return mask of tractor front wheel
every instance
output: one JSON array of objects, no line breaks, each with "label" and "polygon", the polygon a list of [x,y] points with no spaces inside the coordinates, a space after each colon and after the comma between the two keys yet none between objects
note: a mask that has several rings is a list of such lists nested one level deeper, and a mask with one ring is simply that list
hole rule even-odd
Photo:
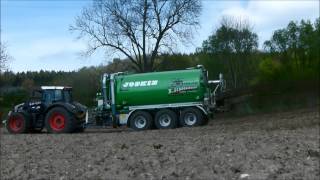
[{"label": "tractor front wheel", "polygon": [[49,133],[70,133],[74,131],[75,129],[74,117],[65,109],[61,107],[55,107],[48,112],[45,119],[45,124],[46,128]]},{"label": "tractor front wheel", "polygon": [[21,112],[13,112],[8,118],[8,120],[6,124],[6,127],[9,132],[15,134],[23,133],[27,133],[30,129],[30,121],[29,117],[25,114]]}]

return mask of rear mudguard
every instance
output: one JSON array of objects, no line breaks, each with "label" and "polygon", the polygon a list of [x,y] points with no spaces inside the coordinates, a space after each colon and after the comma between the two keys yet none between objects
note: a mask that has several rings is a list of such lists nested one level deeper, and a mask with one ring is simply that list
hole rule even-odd
[{"label": "rear mudguard", "polygon": [[45,114],[52,109],[56,107],[60,107],[64,108],[69,112],[76,116],[78,119],[82,119],[85,118],[86,112],[87,111],[86,107],[82,105],[79,103],[69,103],[57,102],[50,105],[50,106],[46,108],[45,113]]}]

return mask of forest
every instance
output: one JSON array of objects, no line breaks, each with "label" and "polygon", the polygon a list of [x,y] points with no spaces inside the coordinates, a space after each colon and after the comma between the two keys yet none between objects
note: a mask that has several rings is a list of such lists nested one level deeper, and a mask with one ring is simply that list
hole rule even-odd
[{"label": "forest", "polygon": [[[223,73],[227,83],[227,89],[231,92],[249,92],[250,96],[246,98],[245,103],[241,102],[242,111],[249,112],[254,112],[264,108],[272,109],[281,103],[281,108],[298,104],[318,103],[320,58],[319,59],[320,35],[320,20],[319,18],[314,22],[307,20],[302,20],[299,22],[290,21],[287,26],[273,32],[269,40],[264,41],[262,50],[258,45],[259,37],[250,24],[228,19],[223,19],[217,29],[192,54],[176,54],[170,53],[157,56],[154,62],[153,71],[161,71],[183,69],[201,64],[208,70],[210,79],[216,79],[219,73]],[[100,79],[102,74],[122,71],[137,72],[130,59],[115,59],[107,65],[103,66],[84,67],[76,71],[67,72],[57,71],[35,71],[19,72],[15,73],[9,70],[0,72],[0,111],[4,112],[13,107],[13,105],[20,103],[29,97],[32,89],[45,85],[53,85],[72,86],[74,99],[90,107],[94,107],[96,103],[95,100],[96,93],[101,90]]]}]

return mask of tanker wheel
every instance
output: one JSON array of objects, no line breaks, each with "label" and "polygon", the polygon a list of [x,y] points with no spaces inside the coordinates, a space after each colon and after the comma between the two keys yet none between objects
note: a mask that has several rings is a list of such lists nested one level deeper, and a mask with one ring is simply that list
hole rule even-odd
[{"label": "tanker wheel", "polygon": [[28,116],[24,113],[18,112],[13,112],[9,117],[7,122],[6,125],[7,130],[11,133],[17,134],[21,133],[25,133],[29,132],[30,128],[30,120]]},{"label": "tanker wheel", "polygon": [[75,125],[73,117],[67,110],[61,107],[55,107],[48,112],[45,119],[45,124],[46,128],[49,133],[70,133],[74,131],[75,129]]},{"label": "tanker wheel", "polygon": [[135,130],[144,130],[151,129],[153,122],[153,121],[152,117],[150,113],[145,111],[138,111],[131,115],[129,120],[130,122],[130,127]]},{"label": "tanker wheel", "polygon": [[180,117],[180,125],[184,127],[190,127],[199,126],[204,124],[205,120],[203,116],[203,114],[198,108],[194,108],[193,107],[189,108],[186,108],[182,110]]},{"label": "tanker wheel", "polygon": [[158,111],[155,116],[155,124],[158,129],[167,129],[176,128],[177,126],[178,121],[176,113],[174,111],[167,109],[163,109],[159,111]]}]

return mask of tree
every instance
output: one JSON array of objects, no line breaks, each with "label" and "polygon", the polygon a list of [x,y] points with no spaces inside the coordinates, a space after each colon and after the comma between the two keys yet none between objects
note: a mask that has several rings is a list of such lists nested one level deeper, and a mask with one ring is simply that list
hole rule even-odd
[{"label": "tree", "polygon": [[11,57],[8,53],[7,50],[7,46],[1,42],[0,43],[0,76],[1,74],[1,73],[7,69],[7,65],[8,61],[12,58]]},{"label": "tree", "polygon": [[124,59],[126,60],[121,60],[117,58],[116,58],[111,62],[109,62],[108,66],[105,67],[103,72],[111,73],[122,72],[134,72],[134,70],[136,69],[132,68],[130,60]]},{"label": "tree", "polygon": [[88,38],[89,45],[87,53],[90,54],[101,48],[105,48],[108,52],[121,53],[127,57],[135,66],[138,72],[143,72],[152,71],[155,59],[162,52],[171,51],[178,39],[180,41],[191,40],[193,30],[198,25],[201,8],[201,0],[94,0],[93,6],[84,8],[81,15],[77,17],[74,25],[70,27],[70,30],[79,32],[79,38]]},{"label": "tree", "polygon": [[155,66],[156,70],[161,71],[163,71],[176,70],[189,68],[197,65],[197,63],[195,59],[194,60],[192,54],[188,55],[189,54],[162,54],[157,60]]},{"label": "tree", "polygon": [[301,22],[299,23],[292,21],[288,24],[286,28],[280,29],[275,31],[272,36],[270,40],[264,42],[264,47],[266,51],[279,55],[281,60],[285,63],[290,65],[296,69],[304,70],[319,64],[319,57],[318,57],[320,37],[319,30],[319,24],[320,18],[318,18],[313,25],[310,21],[301,20]]},{"label": "tree", "polygon": [[222,18],[220,26],[208,39],[203,42],[202,46],[203,47],[197,50],[203,53],[210,54],[220,59],[226,64],[227,72],[230,77],[231,82],[230,85],[235,88],[237,87],[246,85],[248,77],[250,77],[249,71],[251,71],[250,69],[249,58],[251,54],[257,51],[258,45],[258,35],[251,30],[253,29],[250,25],[248,21],[235,19],[227,16]]},{"label": "tree", "polygon": [[29,93],[31,93],[34,88],[35,85],[33,84],[35,84],[33,80],[32,79],[28,79],[28,78],[24,80],[21,85],[24,89],[25,90]]}]

